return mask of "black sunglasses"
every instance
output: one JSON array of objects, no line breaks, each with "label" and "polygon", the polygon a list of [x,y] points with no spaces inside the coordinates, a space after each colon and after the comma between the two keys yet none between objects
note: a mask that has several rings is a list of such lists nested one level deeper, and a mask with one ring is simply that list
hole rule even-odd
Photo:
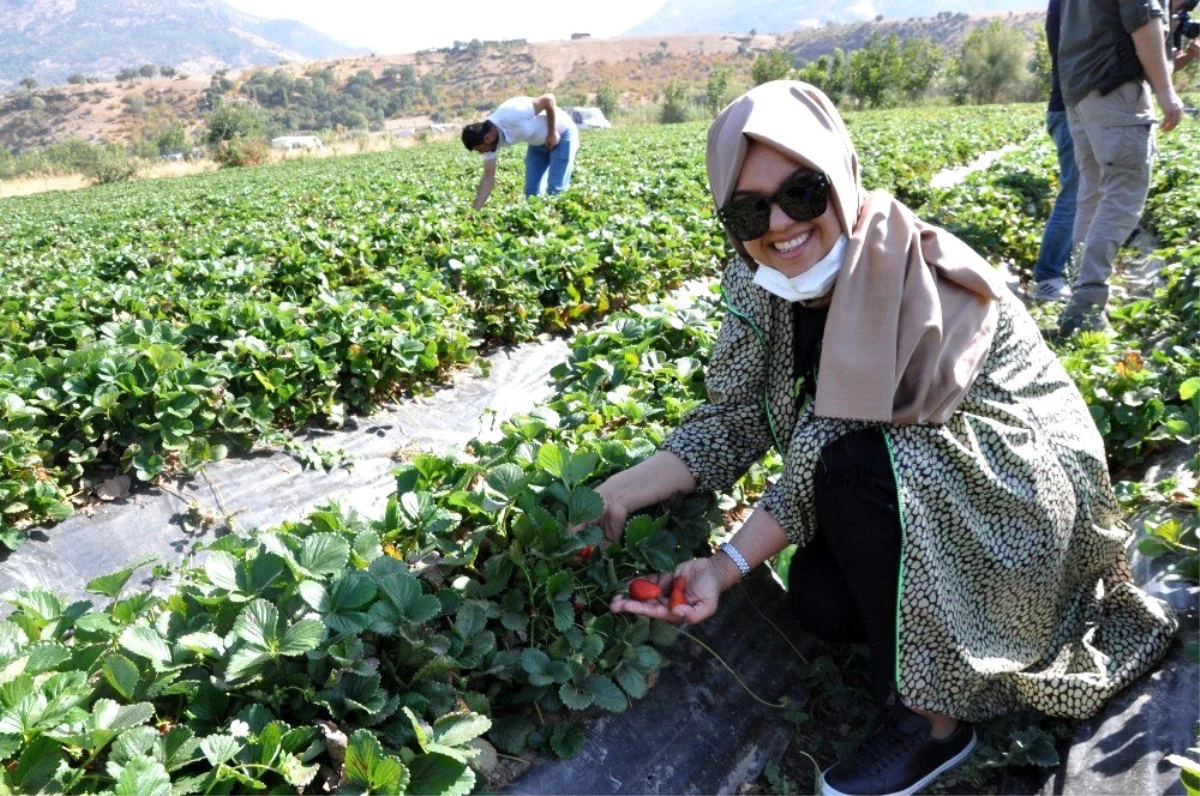
[{"label": "black sunglasses", "polygon": [[829,182],[824,173],[816,173],[802,167],[787,177],[773,196],[749,195],[731,201],[718,210],[718,217],[731,236],[742,242],[756,239],[766,234],[770,225],[771,204],[778,204],[781,210],[795,221],[804,222],[818,217],[824,213],[828,204]]}]

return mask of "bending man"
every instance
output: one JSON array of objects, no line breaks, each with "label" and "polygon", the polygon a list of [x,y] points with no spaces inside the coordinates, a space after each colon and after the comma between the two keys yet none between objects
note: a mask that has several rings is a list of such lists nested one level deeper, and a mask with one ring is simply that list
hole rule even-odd
[{"label": "bending man", "polygon": [[497,155],[501,149],[519,142],[527,143],[525,195],[530,196],[540,193],[548,173],[548,192],[554,195],[568,188],[578,146],[578,132],[568,113],[560,112],[551,93],[535,98],[520,96],[505,101],[483,121],[465,126],[461,132],[464,146],[483,155],[484,171],[479,184],[473,206],[477,211],[485,205],[494,186]]}]

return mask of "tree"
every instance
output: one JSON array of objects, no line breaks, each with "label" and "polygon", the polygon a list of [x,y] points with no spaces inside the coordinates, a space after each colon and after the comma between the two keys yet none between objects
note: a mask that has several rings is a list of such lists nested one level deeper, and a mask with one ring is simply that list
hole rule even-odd
[{"label": "tree", "polygon": [[158,68],[153,64],[143,64],[138,70],[138,74],[146,78],[152,78],[157,74]]},{"label": "tree", "polygon": [[599,86],[596,97],[596,103],[602,112],[610,121],[614,119],[617,113],[619,104],[619,95],[611,83],[606,81]]},{"label": "tree", "polygon": [[1026,44],[1019,30],[1006,27],[998,20],[993,20],[988,26],[974,29],[968,36],[963,45],[959,66],[959,73],[965,82],[967,93],[976,103],[993,103],[1005,98],[1024,97],[1030,76],[1025,68],[1026,58]]},{"label": "tree", "polygon": [[795,60],[792,54],[783,48],[776,48],[761,54],[757,57],[752,67],[752,80],[756,86],[772,81],[790,78],[795,65]]},{"label": "tree", "polygon": [[922,37],[914,37],[904,41],[900,52],[901,58],[906,67],[902,88],[909,101],[914,101],[926,93],[936,77],[944,71],[946,63],[946,55],[943,49],[932,40]]},{"label": "tree", "polygon": [[205,141],[215,143],[241,138],[261,137],[265,135],[266,124],[261,112],[247,105],[223,105],[214,111],[210,117]]},{"label": "tree", "polygon": [[158,154],[163,155],[180,152],[187,152],[191,147],[186,133],[180,124],[170,124],[159,131],[154,141]]},{"label": "tree", "polygon": [[164,77],[169,78],[173,77],[177,73],[174,67],[168,65],[164,65],[159,67],[159,73]]},{"label": "tree", "polygon": [[906,67],[901,55],[897,37],[894,33],[886,37],[882,37],[873,32],[866,46],[851,53],[848,68],[849,92],[866,107],[886,107],[897,103],[904,87]]},{"label": "tree", "polygon": [[848,80],[848,64],[843,50],[836,47],[832,55],[823,55],[798,70],[796,78],[820,89],[836,104],[840,103],[845,93]]},{"label": "tree", "polygon": [[132,80],[137,77],[138,71],[130,67],[123,67],[116,75],[116,80],[122,82]]},{"label": "tree", "polygon": [[81,73],[74,73],[67,77],[68,84],[77,85],[86,83],[87,79],[86,76]]},{"label": "tree", "polygon": [[37,88],[39,84],[36,78],[32,76],[28,76],[23,78],[19,81],[19,85],[29,91],[31,91]]},{"label": "tree", "polygon": [[669,124],[686,122],[689,118],[688,107],[687,88],[684,83],[677,81],[671,81],[664,90],[664,104],[660,112],[660,123]]},{"label": "tree", "polygon": [[1034,50],[1027,66],[1029,72],[1033,75],[1036,82],[1039,97],[1048,97],[1052,89],[1052,64],[1047,39],[1043,28],[1034,43]]},{"label": "tree", "polygon": [[729,102],[730,80],[732,76],[732,69],[727,66],[719,66],[714,68],[710,76],[706,87],[705,104],[710,113],[715,115]]}]

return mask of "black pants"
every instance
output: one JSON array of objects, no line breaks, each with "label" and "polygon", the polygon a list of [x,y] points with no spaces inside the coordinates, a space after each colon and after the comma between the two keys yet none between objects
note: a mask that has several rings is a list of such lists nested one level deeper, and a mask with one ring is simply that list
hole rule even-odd
[{"label": "black pants", "polygon": [[812,543],[797,550],[789,570],[789,600],[802,628],[830,642],[866,642],[870,647],[872,687],[883,697],[895,687],[896,604],[902,536],[896,488],[882,429],[870,428],[848,434],[824,448],[815,475],[815,504],[818,528]]}]

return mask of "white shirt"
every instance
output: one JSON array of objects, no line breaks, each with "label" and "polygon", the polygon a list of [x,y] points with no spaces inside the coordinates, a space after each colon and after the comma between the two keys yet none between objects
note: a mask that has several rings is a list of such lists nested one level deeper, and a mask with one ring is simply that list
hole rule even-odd
[{"label": "white shirt", "polygon": [[[495,160],[500,148],[522,142],[532,145],[541,145],[545,143],[548,127],[545,113],[535,113],[533,97],[521,96],[509,99],[496,108],[487,118],[497,127],[500,133],[496,151],[482,154],[484,160]],[[556,130],[561,134],[574,125],[564,110],[556,108]]]}]

